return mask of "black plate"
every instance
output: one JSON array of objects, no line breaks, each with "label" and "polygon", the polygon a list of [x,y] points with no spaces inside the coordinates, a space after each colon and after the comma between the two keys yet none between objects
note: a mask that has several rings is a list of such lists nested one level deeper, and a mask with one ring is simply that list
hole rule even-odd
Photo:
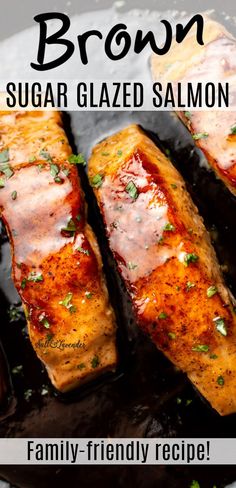
[{"label": "black plate", "polygon": [[[183,374],[175,369],[171,364],[137,328],[133,320],[128,300],[108,249],[94,199],[87,185],[85,173],[81,175],[89,206],[89,219],[97,233],[103,256],[111,297],[118,317],[119,331],[120,364],[116,374],[107,376],[67,396],[58,395],[52,387],[30,344],[18,296],[10,278],[10,255],[9,244],[3,228],[1,235],[1,256],[0,271],[2,276],[0,297],[1,313],[1,339],[7,358],[11,374],[11,382],[8,377],[4,355],[0,353],[1,367],[5,374],[6,380],[2,387],[2,401],[0,432],[1,437],[217,437],[236,437],[236,414],[222,418],[202,399]],[[229,268],[225,276],[231,290],[236,291],[236,260],[234,239],[236,207],[236,200],[212,173],[199,166],[200,153],[194,147],[191,138],[181,123],[173,116],[167,113],[129,112],[74,112],[65,122],[74,149],[78,148],[87,158],[92,146],[99,140],[131,123],[139,123],[163,149],[169,149],[174,163],[183,175],[193,198],[197,204],[208,228],[211,232],[220,262]],[[133,483],[138,487],[160,487],[187,488],[192,479],[197,479],[202,487],[211,488],[215,485],[219,488],[236,479],[236,467],[173,467],[169,466],[115,467],[44,467],[26,466],[18,467],[0,466],[0,476],[17,486],[30,488],[74,486],[87,487],[102,486],[125,487]],[[9,310],[12,303],[16,307],[16,320],[10,321]]]}]

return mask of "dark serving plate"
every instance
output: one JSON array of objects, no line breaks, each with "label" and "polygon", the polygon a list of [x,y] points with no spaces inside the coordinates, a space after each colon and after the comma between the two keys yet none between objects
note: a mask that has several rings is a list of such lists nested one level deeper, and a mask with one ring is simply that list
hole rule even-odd
[{"label": "dark serving plate", "polygon": [[[88,186],[86,173],[82,171],[81,176],[89,207],[89,219],[97,234],[103,257],[111,298],[117,314],[119,327],[118,337],[120,360],[117,373],[106,376],[69,395],[60,395],[53,389],[41,364],[31,347],[19,298],[10,277],[10,247],[5,231],[2,226],[0,249],[0,271],[1,275],[0,292],[1,327],[0,336],[5,353],[0,350],[1,373],[0,390],[0,437],[232,437],[236,437],[236,414],[222,418],[212,409],[193,387],[184,375],[171,364],[138,329],[133,319],[129,301],[118,276],[110,253],[108,249],[103,229],[92,193]],[[232,291],[236,291],[235,220],[236,210],[236,200],[212,173],[199,165],[203,155],[193,146],[191,137],[180,121],[170,113],[150,112],[75,112],[65,116],[65,124],[74,151],[79,149],[87,158],[93,145],[111,133],[131,123],[139,123],[163,150],[167,151],[176,166],[183,175],[193,199],[197,205],[211,234],[220,262],[223,266],[226,280]],[[137,487],[159,487],[188,488],[192,479],[198,479],[201,488],[222,488],[236,479],[236,467],[160,466],[95,466],[91,467],[79,466],[67,467],[51,466],[0,466],[0,477],[7,480],[15,486],[27,488],[77,486],[84,487],[101,486],[126,487],[134,483]]]}]

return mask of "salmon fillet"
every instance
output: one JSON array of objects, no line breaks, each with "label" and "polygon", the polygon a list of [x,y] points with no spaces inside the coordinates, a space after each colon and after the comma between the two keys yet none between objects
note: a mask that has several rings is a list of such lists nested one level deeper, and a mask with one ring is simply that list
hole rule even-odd
[{"label": "salmon fillet", "polygon": [[[178,83],[176,82],[220,81],[224,82],[232,76],[232,86],[236,86],[233,78],[236,73],[236,40],[222,25],[209,19],[205,19],[204,34],[204,47],[197,44],[194,31],[191,31],[181,44],[174,42],[169,52],[164,56],[153,55],[151,59],[151,67],[153,77],[156,81]],[[211,167],[232,193],[236,196],[236,112],[215,110],[199,111],[192,111],[178,112],[178,115],[192,134],[197,146],[203,151]]]},{"label": "salmon fillet", "polygon": [[86,221],[86,212],[84,198],[75,164],[69,164],[71,149],[63,129],[60,114],[55,112],[23,112],[19,113],[0,113],[0,133],[1,137],[0,160],[0,208],[2,217],[7,229],[12,249],[12,273],[14,282],[23,302],[28,324],[30,339],[37,355],[45,365],[53,385],[59,390],[64,392],[76,387],[108,370],[114,370],[117,361],[116,342],[116,324],[113,310],[109,302],[107,289],[103,273],[100,254],[95,236]]},{"label": "salmon fillet", "polygon": [[171,163],[138,126],[132,125],[98,144],[93,150],[89,163],[89,177],[97,199],[106,229],[108,240],[119,270],[130,296],[139,327],[151,338],[154,343],[175,365],[186,373],[192,382],[219,413],[225,415],[236,411],[236,321],[230,295],[223,281],[217,259],[201,217],[186,190],[183,179]]}]

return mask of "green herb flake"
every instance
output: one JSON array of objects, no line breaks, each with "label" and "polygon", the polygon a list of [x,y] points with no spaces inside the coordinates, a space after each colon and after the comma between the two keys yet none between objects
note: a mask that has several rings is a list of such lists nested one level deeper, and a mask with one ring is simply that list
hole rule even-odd
[{"label": "green herb flake", "polygon": [[61,184],[63,182],[62,178],[61,178],[58,176],[54,178],[54,181],[59,184]]},{"label": "green herb flake", "polygon": [[5,183],[3,179],[1,177],[0,180],[0,188],[4,188],[5,187]]},{"label": "green herb flake", "polygon": [[230,132],[230,134],[235,135],[236,135],[236,123],[235,125],[231,127]]},{"label": "green herb flake", "polygon": [[81,248],[83,247],[79,247],[75,249],[77,250],[76,251],[80,252],[88,256],[90,255],[90,254],[89,250],[85,249]]},{"label": "green herb flake", "polygon": [[26,401],[29,401],[33,393],[32,389],[28,389],[24,391],[24,397]]},{"label": "green herb flake", "polygon": [[199,257],[196,254],[192,253],[187,253],[185,256],[184,260],[184,264],[185,266],[189,266],[190,263],[194,263],[198,261]]},{"label": "green herb flake", "polygon": [[213,297],[217,292],[218,294],[218,290],[216,286],[210,286],[207,290],[207,297],[209,298]]},{"label": "green herb flake", "polygon": [[72,235],[74,235],[76,231],[76,225],[73,219],[71,218],[68,222],[66,227],[65,227],[61,229],[63,232],[67,232],[71,234]]},{"label": "green herb flake", "polygon": [[164,319],[168,318],[168,316],[164,311],[160,313],[158,317],[160,319]]},{"label": "green herb flake", "polygon": [[177,189],[177,185],[173,183],[172,182],[171,186],[173,189]]},{"label": "green herb flake", "polygon": [[8,311],[8,314],[10,323],[19,321],[22,317],[22,312],[19,310],[17,306],[13,305],[11,305]]},{"label": "green herb flake", "polygon": [[62,172],[66,175],[64,176],[68,177],[70,173],[69,169],[63,166],[62,167]]},{"label": "green herb flake", "polygon": [[185,111],[184,114],[187,119],[191,119],[192,114],[191,113],[190,111]]},{"label": "green herb flake", "polygon": [[224,384],[224,380],[223,376],[219,376],[217,379],[217,381],[218,385],[223,386]]},{"label": "green herb flake", "polygon": [[131,181],[126,185],[125,190],[129,195],[132,199],[136,200],[138,197],[138,190],[137,188],[133,182],[134,181]]},{"label": "green herb flake", "polygon": [[33,156],[29,157],[29,161],[28,159],[29,163],[35,162],[37,158],[35,157],[37,156]]},{"label": "green herb flake", "polygon": [[132,262],[128,262],[128,268],[129,270],[133,270],[137,268],[137,264],[136,264]]},{"label": "green herb flake", "polygon": [[190,405],[193,401],[192,399],[187,399],[185,404],[186,406],[186,407]]},{"label": "green herb flake", "polygon": [[176,339],[176,334],[172,332],[168,332],[168,337],[172,340]]},{"label": "green herb flake", "polygon": [[111,154],[108,152],[102,152],[101,155],[104,156],[108,156]]},{"label": "green herb flake", "polygon": [[85,368],[86,367],[84,363],[80,363],[77,367],[77,369],[81,370]]},{"label": "green herb flake", "polygon": [[92,369],[93,367],[94,369],[97,368],[100,363],[99,357],[98,356],[94,356],[91,362]]},{"label": "green herb flake", "polygon": [[202,132],[204,133],[197,133],[193,135],[193,139],[196,140],[205,139],[210,135],[206,132]]},{"label": "green herb flake", "polygon": [[202,352],[204,353],[209,351],[209,346],[207,345],[195,345],[197,346],[193,346],[192,349],[193,351],[198,352]]},{"label": "green herb flake", "polygon": [[12,169],[9,165],[8,163],[3,163],[1,164],[0,165],[0,172],[4,174],[6,177],[8,179],[12,177],[14,173]]},{"label": "green herb flake", "polygon": [[186,284],[186,291],[190,291],[190,289],[194,288],[196,286],[195,283],[194,283],[190,281],[189,280]]},{"label": "green herb flake", "polygon": [[60,170],[58,166],[58,165],[51,163],[50,166],[50,172],[53,178],[56,178],[60,171]]},{"label": "green herb flake", "polygon": [[119,149],[117,152],[118,157],[119,156],[122,156],[123,153],[122,150]]},{"label": "green herb flake", "polygon": [[39,153],[40,156],[47,161],[50,162],[52,161],[52,158],[50,154],[46,149],[42,149]]},{"label": "green herb flake", "polygon": [[12,200],[16,200],[17,198],[17,191],[13,191],[11,194],[11,196]]},{"label": "green herb flake", "polygon": [[3,163],[7,163],[9,160],[9,149],[6,149],[1,152],[0,153],[0,164]]},{"label": "green herb flake", "polygon": [[165,231],[175,231],[175,226],[172,224],[168,222],[168,224],[167,222],[163,229]]},{"label": "green herb flake", "polygon": [[63,306],[68,309],[71,314],[76,312],[76,306],[75,306],[70,302],[72,302],[73,294],[70,292],[69,292],[64,299],[65,300],[59,301],[59,304]]},{"label": "green herb flake", "polygon": [[86,290],[85,295],[87,299],[91,299],[93,295],[91,292],[87,291]]},{"label": "green herb flake", "polygon": [[63,307],[70,308],[71,306],[71,302],[73,297],[73,293],[71,292],[70,291],[62,301],[59,301],[59,304],[65,306]]},{"label": "green herb flake", "polygon": [[176,402],[179,406],[182,402],[182,399],[179,397],[176,398]]},{"label": "green herb flake", "polygon": [[27,280],[25,277],[21,282],[21,289],[25,289],[27,281]]},{"label": "green herb flake", "polygon": [[218,358],[219,357],[215,354],[210,354],[209,358],[214,360]]},{"label": "green herb flake", "polygon": [[194,480],[193,479],[190,485],[190,488],[200,488],[200,483],[199,485],[198,481]]},{"label": "green herb flake", "polygon": [[86,162],[84,157],[82,153],[77,154],[79,155],[72,154],[68,159],[69,163],[74,164],[80,164],[84,166],[86,166]]},{"label": "green herb flake", "polygon": [[12,370],[12,373],[15,374],[21,374],[23,369],[23,365],[19,365],[15,366]]},{"label": "green herb flake", "polygon": [[35,272],[31,272],[28,276],[27,280],[33,282],[42,282],[43,280],[43,276],[42,274],[38,274]]},{"label": "green herb flake", "polygon": [[227,328],[224,319],[222,317],[218,317],[213,319],[213,322],[215,322],[216,329],[221,335],[226,336],[227,336]]},{"label": "green herb flake", "polygon": [[91,183],[92,187],[97,188],[99,188],[102,184],[103,180],[103,176],[99,174],[97,174],[91,179]]}]

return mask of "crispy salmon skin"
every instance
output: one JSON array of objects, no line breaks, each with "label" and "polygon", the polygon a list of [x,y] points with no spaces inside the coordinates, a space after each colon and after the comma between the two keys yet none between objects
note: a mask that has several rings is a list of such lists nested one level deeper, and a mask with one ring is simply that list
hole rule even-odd
[{"label": "crispy salmon skin", "polygon": [[[235,86],[234,78],[236,71],[236,40],[222,25],[206,17],[204,28],[204,46],[197,44],[194,31],[191,31],[181,44],[174,42],[169,52],[164,56],[153,55],[151,59],[151,66],[153,78],[158,81],[175,83],[180,82],[194,82],[215,80],[225,83],[231,77],[231,92]],[[201,111],[196,110],[177,112],[180,118],[188,128],[194,139],[196,144],[204,153],[211,167],[232,193],[236,196],[236,110],[224,111],[219,111],[213,110]]]},{"label": "crispy salmon skin", "polygon": [[229,293],[223,281],[218,263],[207,232],[195,206],[187,192],[182,178],[172,164],[138,126],[132,125],[98,144],[93,150],[89,163],[89,177],[97,199],[106,229],[110,247],[116,260],[119,271],[129,292],[140,329],[147,333],[155,344],[174,364],[185,372],[193,383],[219,413],[225,415],[236,411],[236,322]]},{"label": "crispy salmon skin", "polygon": [[[0,206],[2,218],[6,226],[11,243],[14,283],[22,299],[26,314],[31,342],[38,356],[45,365],[51,380],[55,387],[63,392],[70,390],[108,370],[114,370],[117,362],[116,341],[116,324],[113,310],[109,302],[105,279],[103,275],[100,254],[95,236],[87,223],[84,199],[75,165],[69,163],[71,150],[61,124],[60,114],[56,113],[48,114],[37,112],[37,115],[29,113],[21,114],[0,114],[1,139],[2,145],[0,155],[5,161],[0,163]],[[19,155],[16,149],[19,143]],[[9,130],[3,129],[8,124]]]}]

